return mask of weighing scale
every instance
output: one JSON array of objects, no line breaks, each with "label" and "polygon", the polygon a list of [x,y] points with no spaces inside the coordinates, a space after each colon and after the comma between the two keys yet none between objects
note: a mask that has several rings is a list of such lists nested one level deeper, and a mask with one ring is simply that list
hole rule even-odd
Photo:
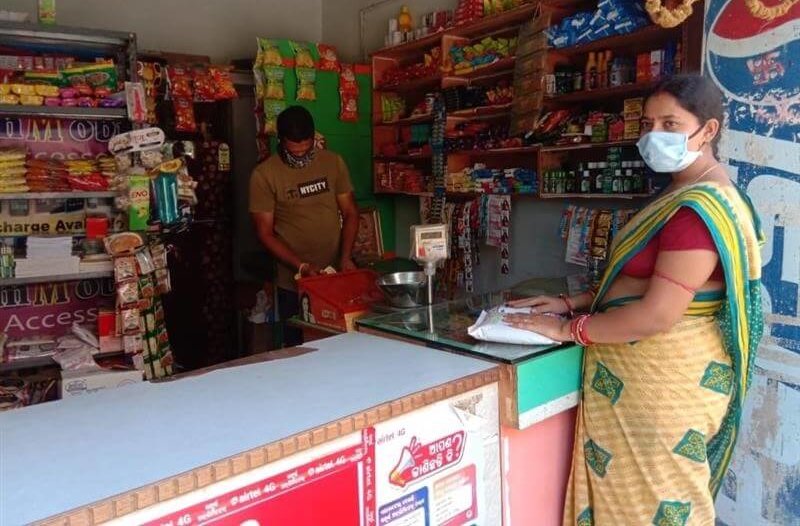
[{"label": "weighing scale", "polygon": [[433,316],[434,290],[433,284],[437,266],[440,262],[450,258],[450,246],[447,226],[443,224],[433,224],[429,225],[415,225],[411,227],[411,258],[423,265],[427,281],[428,327],[431,333],[435,333]]}]

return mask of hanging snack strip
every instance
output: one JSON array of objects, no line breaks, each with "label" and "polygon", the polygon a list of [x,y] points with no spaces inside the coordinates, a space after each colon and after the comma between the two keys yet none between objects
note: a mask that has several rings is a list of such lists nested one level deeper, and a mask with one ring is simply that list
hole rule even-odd
[{"label": "hanging snack strip", "polygon": [[446,112],[443,98],[439,92],[434,96],[433,109],[434,120],[431,129],[430,143],[432,150],[432,174],[434,190],[434,195],[431,207],[430,215],[430,219],[432,223],[442,222],[442,215],[445,203],[446,189],[446,157],[444,149],[446,121]]},{"label": "hanging snack strip", "polygon": [[175,115],[175,127],[176,131],[193,133],[197,130],[197,126],[194,111],[193,101],[194,97],[191,72],[186,68],[179,66],[167,66],[167,74],[169,86],[169,95],[173,102],[173,107]]},{"label": "hanging snack strip", "polygon": [[269,146],[264,136],[276,133],[277,115],[286,107],[284,82],[285,76],[285,70],[283,60],[277,42],[268,39],[257,38],[258,52],[253,67],[255,85],[256,105],[255,109],[257,126],[257,144],[259,152],[259,160],[269,155]]},{"label": "hanging snack strip", "polygon": [[316,101],[316,90],[315,86],[316,80],[316,64],[309,45],[305,43],[289,42],[295,57],[295,72],[297,80],[297,84],[296,101]]},{"label": "hanging snack strip", "polygon": [[359,91],[353,64],[341,64],[339,79],[340,107],[340,120],[347,122],[357,122],[359,117],[358,110],[358,101]]}]

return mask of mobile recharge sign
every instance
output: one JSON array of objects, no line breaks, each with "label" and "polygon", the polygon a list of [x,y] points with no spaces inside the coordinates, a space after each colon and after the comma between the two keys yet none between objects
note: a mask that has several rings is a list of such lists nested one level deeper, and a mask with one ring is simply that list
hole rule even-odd
[{"label": "mobile recharge sign", "polygon": [[500,499],[497,384],[492,384],[363,430],[177,498],[120,518],[114,523],[123,525],[174,526],[204,525],[267,526],[275,525],[312,526],[327,524],[363,526],[495,526],[500,523]]},{"label": "mobile recharge sign", "polygon": [[41,283],[25,285],[0,287],[0,332],[4,332],[13,340],[26,339],[35,336],[48,336],[57,337],[69,333],[72,324],[92,325],[96,322],[99,306],[105,302],[113,306],[114,289],[109,280],[83,280],[59,283]]}]

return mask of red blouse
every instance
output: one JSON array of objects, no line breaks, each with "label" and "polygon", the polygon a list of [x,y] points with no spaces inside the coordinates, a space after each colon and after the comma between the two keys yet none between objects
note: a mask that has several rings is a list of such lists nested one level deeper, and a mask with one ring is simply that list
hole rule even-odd
[{"label": "red blouse", "polygon": [[[622,267],[621,274],[636,278],[648,278],[653,275],[658,253],[662,251],[706,250],[718,252],[710,232],[701,218],[690,208],[682,207],[647,244],[642,250],[633,257]],[[724,282],[724,273],[720,261],[711,275],[709,281]]]}]

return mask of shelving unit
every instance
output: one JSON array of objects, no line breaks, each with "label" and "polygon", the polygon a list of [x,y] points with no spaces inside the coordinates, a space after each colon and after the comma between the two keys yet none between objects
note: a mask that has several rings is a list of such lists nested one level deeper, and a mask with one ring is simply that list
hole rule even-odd
[{"label": "shelving unit", "polygon": [[[583,0],[545,0],[526,4],[516,9],[457,27],[453,27],[408,43],[380,50],[372,54],[373,66],[373,81],[377,88],[384,72],[393,67],[413,63],[438,44],[442,57],[447,57],[450,47],[476,41],[487,36],[509,36],[542,9],[550,13],[552,26],[565,17],[583,9],[592,9],[597,5]],[[557,64],[580,64],[590,52],[610,50],[615,55],[630,56],[660,48],[671,42],[681,43],[683,71],[700,71],[702,52],[702,12],[698,11],[676,29],[651,25],[628,34],[611,36],[585,44],[564,48],[550,48],[547,55],[547,70],[552,73]],[[542,185],[542,174],[563,164],[586,160],[598,156],[599,151],[613,147],[634,148],[636,140],[614,142],[527,146],[518,148],[450,151],[447,155],[447,171],[452,174],[479,161],[490,168],[526,167],[535,168]],[[417,79],[396,87],[376,89],[373,102],[374,123],[380,111],[380,94],[390,91],[403,96],[409,109],[422,100],[425,90],[431,90],[438,80],[441,88],[472,84],[487,85],[495,79],[513,75],[516,57],[508,57],[460,75],[450,71],[425,79]],[[573,106],[591,106],[621,112],[623,99],[645,95],[656,86],[658,82],[646,82],[546,97],[542,102],[542,111]],[[447,114],[447,127],[450,131],[460,122],[486,120],[499,121],[510,117],[512,104],[456,110]],[[376,131],[373,136],[374,151],[379,152],[379,143],[398,142],[403,126],[425,123],[412,118],[398,120],[389,131]],[[543,199],[644,199],[647,195],[595,194],[542,194]],[[403,157],[395,159],[406,161],[419,159]],[[375,161],[386,161],[386,157],[376,156]]]},{"label": "shelving unit", "polygon": [[[112,58],[117,68],[117,76],[120,81],[137,81],[136,56],[136,36],[132,33],[32,24],[0,22],[0,46],[27,54],[72,55],[86,61],[92,61],[96,58]],[[42,121],[60,119],[79,121],[114,121],[107,124],[116,130],[133,127],[126,124],[128,119],[127,108],[103,108],[0,105],[0,118],[30,118]],[[107,271],[82,272],[31,277],[0,279],[0,292],[9,296],[30,294],[32,285],[37,289],[47,287],[51,284],[113,279],[113,272]],[[35,192],[0,194],[0,206],[5,208],[17,206],[13,201],[30,201],[110,199],[116,196],[118,192],[108,191],[76,191],[72,192]],[[0,373],[16,372],[25,369],[58,366],[50,357],[40,357],[0,363]],[[94,355],[98,357],[116,356],[123,354],[117,352]],[[8,305],[5,309],[9,315],[14,313],[14,307]],[[56,316],[60,317],[66,307],[59,307]],[[21,303],[21,307],[30,309],[30,305]],[[52,285],[53,290],[63,287]]]}]

